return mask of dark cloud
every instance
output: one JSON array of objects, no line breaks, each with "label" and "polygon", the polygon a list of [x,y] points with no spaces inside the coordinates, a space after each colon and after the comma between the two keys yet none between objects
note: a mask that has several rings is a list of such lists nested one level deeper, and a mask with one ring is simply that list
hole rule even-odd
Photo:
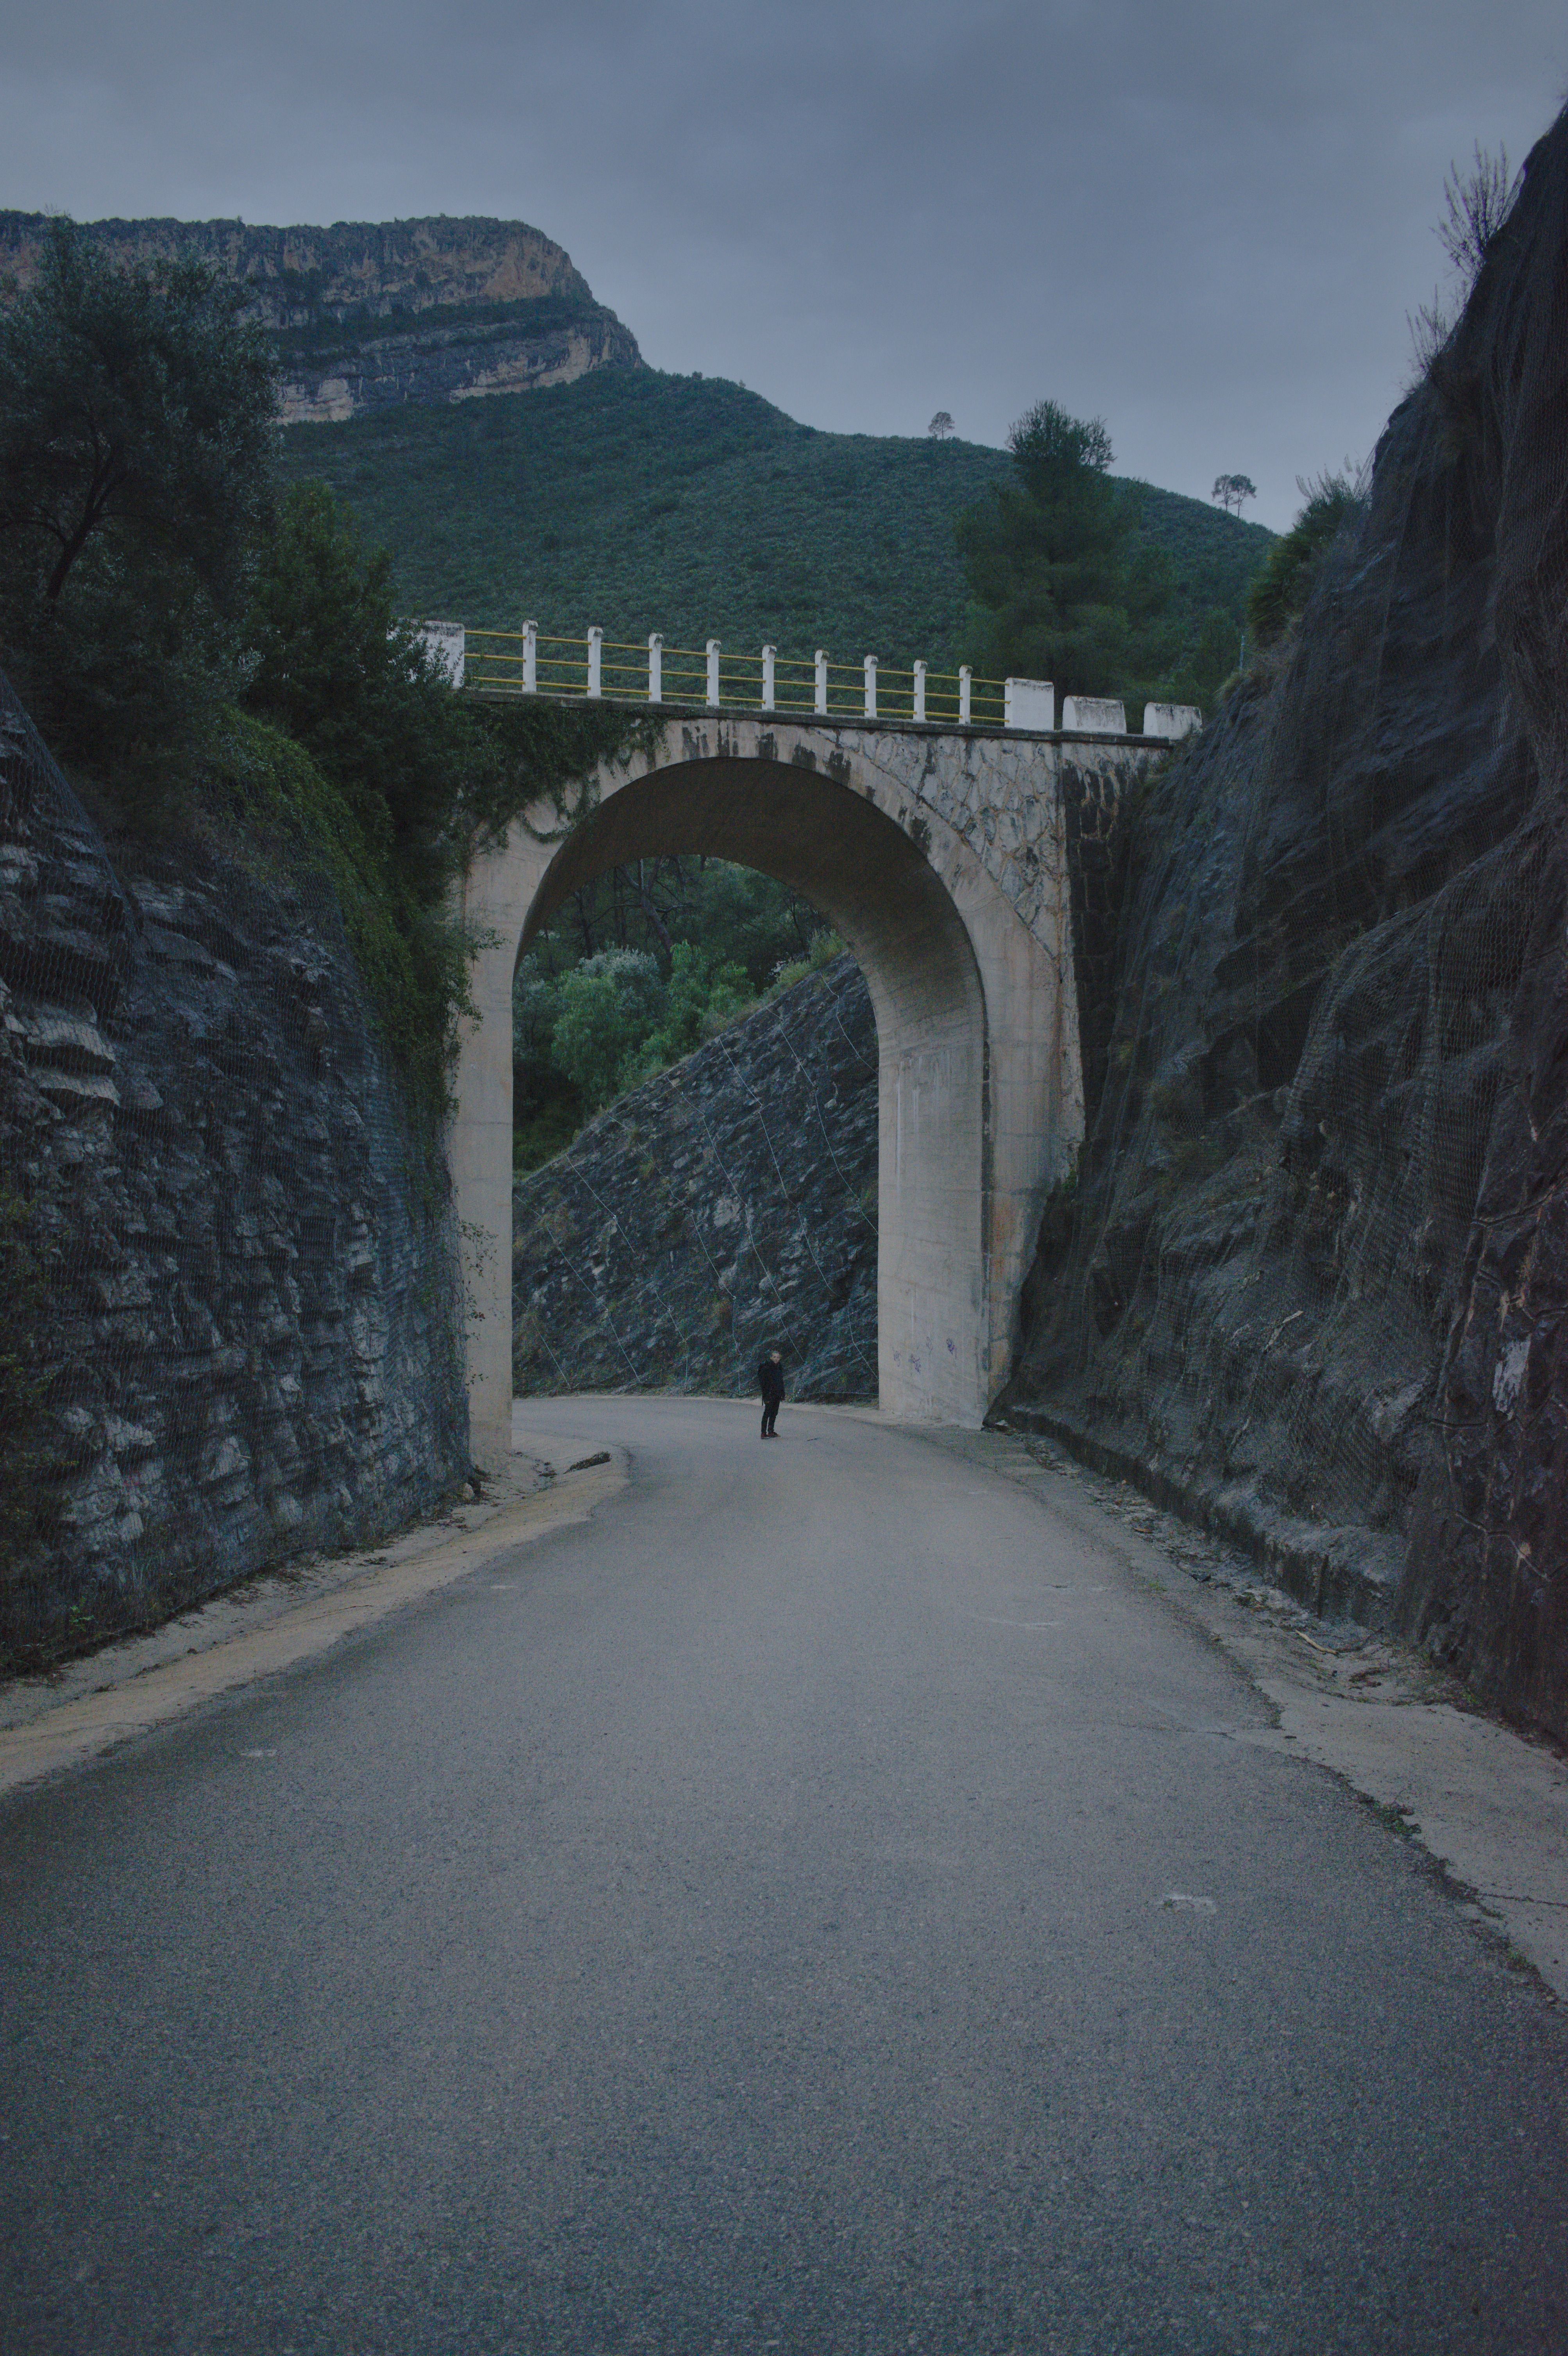
[{"label": "dark cloud", "polygon": [[811,422],[857,430],[918,432],[940,405],[973,438],[999,442],[1011,418],[1044,391],[1109,420],[1120,466],[1201,496],[1222,467],[1252,475],[1266,520],[1288,520],[1295,475],[1365,455],[1408,369],[1407,312],[1431,294],[1443,258],[1431,233],[1449,160],[1504,142],[1516,161],[1551,120],[1568,80],[1568,24],[1559,0],[1307,0],[1290,9],[1230,0],[684,0],[661,7],[614,0],[450,0],[446,6],[293,0],[156,7],[74,0],[24,11],[6,0],[0,79],[0,203],[99,214],[236,215],[272,222],[473,211],[525,218],[559,240],[660,366],[737,376]]}]

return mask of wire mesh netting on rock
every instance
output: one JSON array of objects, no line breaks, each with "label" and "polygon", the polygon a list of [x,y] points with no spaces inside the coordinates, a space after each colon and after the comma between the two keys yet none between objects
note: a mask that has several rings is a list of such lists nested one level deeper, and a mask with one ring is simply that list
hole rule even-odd
[{"label": "wire mesh netting on rock", "polygon": [[854,960],[843,956],[601,1113],[564,1153],[517,1185],[514,1205],[514,1367],[517,1390],[656,1388],[742,1394],[753,1389],[759,1357],[779,1347],[790,1397],[822,1400],[876,1397],[877,1045],[869,994]]},{"label": "wire mesh netting on rock", "polygon": [[1135,1466],[1262,1548],[1317,1608],[1403,1624],[1509,1708],[1568,1732],[1568,1407],[1559,1321],[1568,1284],[1568,1006],[1563,954],[1564,754],[1568,742],[1568,128],[1561,121],[1530,159],[1522,193],[1450,342],[1383,434],[1364,500],[1330,555],[1299,626],[1159,781],[1139,819],[1117,953],[1112,1031],[1067,1248],[1047,1251],[1028,1288],[1036,1312],[1010,1403]]},{"label": "wire mesh netting on rock", "polygon": [[376,1536],[426,1506],[467,1469],[456,1252],[444,1178],[414,1151],[328,883],[285,851],[245,867],[191,839],[110,851],[6,685],[0,680],[0,1226],[7,1303],[0,1367],[0,1648],[12,1663],[32,1664],[167,1612],[295,1553]]}]

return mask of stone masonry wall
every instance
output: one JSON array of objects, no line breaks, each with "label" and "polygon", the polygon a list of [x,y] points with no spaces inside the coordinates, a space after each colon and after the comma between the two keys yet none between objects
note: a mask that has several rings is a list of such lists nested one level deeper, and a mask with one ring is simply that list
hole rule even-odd
[{"label": "stone masonry wall", "polygon": [[[263,880],[188,841],[113,861],[0,681],[0,1202],[23,1250],[8,1333],[45,1381],[42,1407],[0,1437],[9,1502],[9,1558],[0,1568],[0,1650],[22,1661],[163,1614],[294,1554],[376,1537],[432,1504],[467,1472],[456,1252],[445,1188],[413,1152],[329,890],[317,879]],[[39,1511],[18,1511],[24,1485]]]},{"label": "stone masonry wall", "polygon": [[864,1398],[876,1396],[877,1042],[868,991],[855,965],[844,956],[618,1102],[584,1130],[567,1151],[517,1184],[514,1209],[514,1375],[519,1392],[642,1388],[747,1394],[763,1353],[779,1347],[791,1398]]}]

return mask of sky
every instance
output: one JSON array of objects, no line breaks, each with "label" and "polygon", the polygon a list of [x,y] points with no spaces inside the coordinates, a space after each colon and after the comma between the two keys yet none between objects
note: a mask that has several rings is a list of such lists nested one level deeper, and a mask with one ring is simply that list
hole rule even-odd
[{"label": "sky", "polygon": [[1445,173],[1480,145],[1520,163],[1568,95],[1568,8],[1559,0],[0,0],[0,206],[101,216],[225,217],[276,224],[472,213],[526,220],[556,240],[660,368],[736,378],[805,423],[842,431],[919,434],[941,408],[968,439],[1001,444],[1011,422],[1042,395],[1109,425],[1118,470],[1204,498],[1219,472],[1243,472],[1259,487],[1250,515],[1282,529],[1298,508],[1297,477],[1363,460],[1412,375],[1409,316],[1444,279],[1436,235]]}]

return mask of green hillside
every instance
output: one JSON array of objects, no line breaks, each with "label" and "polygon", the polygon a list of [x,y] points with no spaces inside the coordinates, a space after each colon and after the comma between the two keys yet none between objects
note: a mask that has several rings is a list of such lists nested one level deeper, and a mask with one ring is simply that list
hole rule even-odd
[{"label": "green hillside", "polygon": [[[560,388],[442,405],[376,411],[340,423],[295,426],[284,438],[285,472],[329,481],[356,512],[370,541],[392,550],[402,610],[510,629],[532,616],[549,633],[577,636],[597,623],[609,638],[639,643],[658,628],[671,646],[701,647],[711,635],[738,651],[770,641],[790,655],[823,647],[839,661],[875,652],[887,664],[956,665],[965,610],[964,581],[953,543],[953,517],[1011,469],[1006,453],[960,441],[830,434],[795,423],[757,395],[726,380],[606,368]],[[1240,627],[1247,587],[1273,541],[1267,530],[1174,493],[1139,487],[1146,531],[1171,552],[1193,641],[1218,606]]]}]

